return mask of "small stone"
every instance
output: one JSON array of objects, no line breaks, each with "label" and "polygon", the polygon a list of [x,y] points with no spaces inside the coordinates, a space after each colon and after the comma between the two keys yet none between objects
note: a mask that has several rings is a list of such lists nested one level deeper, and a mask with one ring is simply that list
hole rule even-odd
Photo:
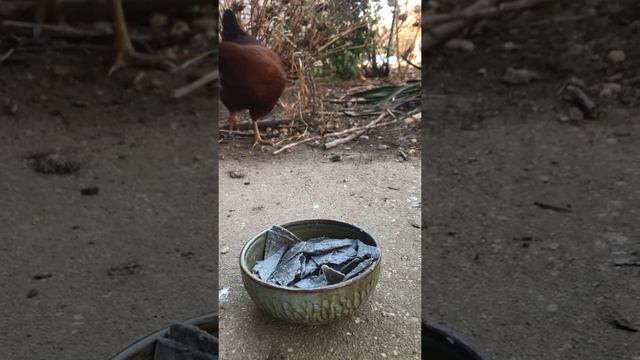
[{"label": "small stone", "polygon": [[33,279],[36,280],[40,280],[50,278],[52,277],[52,274],[50,273],[39,273],[34,275],[33,274]]},{"label": "small stone", "polygon": [[487,69],[483,67],[484,68],[479,68],[477,71],[478,74],[484,78],[488,77],[487,76]]},{"label": "small stone", "polygon": [[461,50],[469,52],[473,52],[475,50],[475,46],[473,42],[465,39],[452,39],[445,44],[445,48],[446,47],[450,49]]},{"label": "small stone", "polygon": [[33,288],[29,290],[26,295],[27,298],[32,298],[36,297],[39,293],[39,291],[37,289]]},{"label": "small stone", "polygon": [[353,334],[350,332],[346,332],[347,337],[348,336],[352,336]]},{"label": "small stone", "polygon": [[626,54],[621,50],[611,50],[608,54],[607,56],[610,61],[615,63],[619,63],[625,61],[626,59]]},{"label": "small stone", "polygon": [[620,94],[622,91],[622,87],[620,84],[616,83],[605,83],[602,88],[602,89],[599,94],[600,97],[609,97],[607,98],[613,97]]},{"label": "small stone", "polygon": [[518,47],[514,42],[510,41],[507,41],[509,42],[505,42],[502,46],[502,49],[509,52],[516,50]]},{"label": "small stone", "polygon": [[245,177],[246,175],[243,173],[236,171],[229,171],[228,174],[230,178],[236,179],[240,179]]},{"label": "small stone", "polygon": [[548,248],[552,250],[557,250],[559,247],[559,243],[552,243],[548,245]]},{"label": "small stone", "polygon": [[503,77],[502,81],[508,84],[518,85],[530,83],[532,81],[540,79],[539,74],[533,71],[526,69],[522,68],[520,69],[508,68]]},{"label": "small stone", "polygon": [[294,349],[292,348],[288,348],[287,351],[289,353],[293,353],[294,351]]},{"label": "small stone", "polygon": [[558,311],[559,307],[557,304],[549,304],[546,308],[547,312],[553,313],[557,311]]},{"label": "small stone", "polygon": [[86,196],[93,196],[98,194],[99,192],[99,187],[95,186],[89,186],[91,187],[86,187],[81,189],[81,195]]},{"label": "small stone", "polygon": [[378,150],[386,150],[390,148],[390,146],[385,144],[380,145],[378,146]]},{"label": "small stone", "polygon": [[384,359],[385,358],[388,356],[384,353],[381,353],[381,355]]},{"label": "small stone", "polygon": [[230,250],[229,246],[224,246],[223,248],[222,246],[221,253],[221,254],[225,254],[229,252]]}]

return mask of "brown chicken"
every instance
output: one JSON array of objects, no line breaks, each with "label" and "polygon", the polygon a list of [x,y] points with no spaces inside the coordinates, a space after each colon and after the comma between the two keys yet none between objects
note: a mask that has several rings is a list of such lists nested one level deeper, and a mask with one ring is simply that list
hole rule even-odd
[{"label": "brown chicken", "polygon": [[261,144],[271,144],[271,142],[261,138],[257,121],[270,113],[284,90],[286,83],[286,75],[283,69],[280,58],[276,53],[264,46],[254,37],[248,34],[240,27],[235,16],[231,10],[226,10],[223,15],[223,30],[222,41],[219,46],[219,66],[221,85],[221,100],[230,113],[228,122],[230,131],[235,129],[237,112],[248,109],[251,117],[254,133],[254,145]]},{"label": "brown chicken", "polygon": [[[109,71],[109,75],[121,68],[128,66],[135,66],[159,68],[167,70],[172,70],[176,67],[171,56],[162,54],[144,54],[136,52],[130,39],[127,27],[121,0],[110,0],[113,26],[115,38],[115,47],[116,53],[115,60]],[[36,23],[41,26],[50,15],[56,17],[57,9],[57,0],[38,0],[36,8]]]}]

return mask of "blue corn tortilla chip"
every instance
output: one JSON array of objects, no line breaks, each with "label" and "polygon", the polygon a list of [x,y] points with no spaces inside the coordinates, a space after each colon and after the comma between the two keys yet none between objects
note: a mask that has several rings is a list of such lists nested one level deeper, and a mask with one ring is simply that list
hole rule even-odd
[{"label": "blue corn tortilla chip", "polygon": [[278,285],[287,286],[293,282],[303,271],[305,266],[305,259],[303,253],[298,254],[286,262],[282,261],[280,263],[275,270],[268,279],[267,281],[274,283]]},{"label": "blue corn tortilla chip", "polygon": [[274,225],[267,231],[265,245],[265,250],[264,257],[265,259],[269,257],[282,248],[302,241],[298,237],[286,229],[278,225]]},{"label": "blue corn tortilla chip", "polygon": [[326,265],[322,265],[321,269],[328,283],[329,284],[333,284],[337,283],[341,281],[345,278],[345,274],[333,269],[330,267]]},{"label": "blue corn tortilla chip", "polygon": [[252,270],[255,273],[263,280],[267,280],[275,270],[280,262],[281,259],[285,252],[286,247],[282,247],[270,256],[261,261],[257,261],[254,266]]},{"label": "blue corn tortilla chip", "polygon": [[363,258],[378,259],[380,255],[380,251],[378,247],[367,245],[360,241],[358,241],[358,247],[357,252],[358,252],[357,256]]},{"label": "blue corn tortilla chip", "polygon": [[352,246],[348,246],[333,250],[324,254],[311,256],[311,258],[317,265],[328,264],[337,265],[342,264],[357,256],[357,250]]},{"label": "blue corn tortilla chip", "polygon": [[318,275],[310,276],[300,280],[293,284],[294,287],[306,289],[313,288],[323,287],[328,285],[328,283],[323,272]]},{"label": "blue corn tortilla chip", "polygon": [[370,267],[371,267],[375,260],[371,259],[366,259],[360,263],[344,277],[344,281],[348,280],[358,275]]}]

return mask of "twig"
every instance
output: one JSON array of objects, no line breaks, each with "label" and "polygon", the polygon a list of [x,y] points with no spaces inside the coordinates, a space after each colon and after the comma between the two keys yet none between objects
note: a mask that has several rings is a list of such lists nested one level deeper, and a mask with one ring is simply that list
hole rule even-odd
[{"label": "twig", "polygon": [[185,69],[199,62],[203,59],[216,52],[214,51],[216,50],[211,50],[203,53],[191,59],[186,61],[176,68],[175,71],[180,71]]},{"label": "twig", "polygon": [[219,74],[218,70],[213,70],[215,71],[210,72],[193,82],[175,90],[172,94],[172,99],[179,99],[205,86],[218,80],[219,78]]},{"label": "twig", "polygon": [[326,151],[337,146],[351,141],[358,138],[375,125],[379,123],[388,113],[387,111],[383,111],[376,119],[372,121],[363,129],[356,131],[350,135],[346,137],[333,140],[324,144],[323,147]]},{"label": "twig", "polygon": [[368,130],[382,127],[394,124],[398,122],[397,120],[393,120],[388,122],[376,124],[377,125],[372,125],[368,124],[364,126],[354,127],[341,131],[337,132],[327,133],[322,136],[325,137],[331,137],[340,136],[362,130]]},{"label": "twig", "polygon": [[535,201],[533,204],[543,209],[550,210],[558,212],[567,213],[573,213],[573,209],[558,206]]},{"label": "twig", "polygon": [[401,57],[406,63],[415,68],[419,70],[422,70],[421,66],[416,65],[413,63],[403,54]]},{"label": "twig", "polygon": [[287,145],[273,152],[274,155],[276,155],[281,152],[287,149],[289,149],[298,145],[309,142],[315,140],[322,138],[318,136],[316,136],[314,137],[306,138],[306,139],[293,143]]}]

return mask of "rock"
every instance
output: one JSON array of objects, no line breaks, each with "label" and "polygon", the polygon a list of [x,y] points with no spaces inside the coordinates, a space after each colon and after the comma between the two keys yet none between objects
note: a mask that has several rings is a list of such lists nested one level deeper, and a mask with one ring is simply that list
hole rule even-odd
[{"label": "rock", "polygon": [[81,189],[81,195],[86,196],[90,196],[97,195],[99,192],[99,187],[95,186],[89,186],[91,187],[86,187]]},{"label": "rock", "polygon": [[502,49],[509,52],[516,50],[520,47],[513,42],[511,41],[507,41],[509,42],[505,42],[502,46]]},{"label": "rock", "polygon": [[619,95],[622,91],[622,87],[620,84],[616,83],[605,83],[602,88],[602,89],[599,94],[600,97],[606,97],[608,98],[613,97]]},{"label": "rock", "polygon": [[522,68],[520,69],[508,68],[504,75],[502,79],[504,83],[515,85],[526,84],[531,82],[540,78],[539,74],[533,71],[526,69]]},{"label": "rock", "polygon": [[229,171],[228,174],[230,178],[236,179],[240,179],[245,177],[246,176],[245,174],[238,171]]},{"label": "rock", "polygon": [[52,274],[50,273],[39,273],[34,275],[33,274],[33,279],[36,280],[40,280],[50,278],[52,277]]},{"label": "rock", "polygon": [[626,54],[621,50],[612,50],[608,53],[607,57],[611,62],[618,63],[622,62],[626,60]]},{"label": "rock", "polygon": [[586,82],[582,79],[575,76],[571,76],[567,82],[567,84],[569,84],[577,86],[581,88],[585,88],[586,86]]},{"label": "rock", "polygon": [[229,252],[230,250],[229,246],[226,246],[222,247],[222,248],[220,252],[222,253],[220,254],[225,254]]},{"label": "rock", "polygon": [[464,39],[452,39],[445,44],[445,47],[450,49],[461,50],[469,52],[473,52],[475,50],[475,46],[474,43],[468,40]]},{"label": "rock", "polygon": [[341,156],[337,154],[332,155],[329,159],[332,162],[338,162],[342,160]]}]

